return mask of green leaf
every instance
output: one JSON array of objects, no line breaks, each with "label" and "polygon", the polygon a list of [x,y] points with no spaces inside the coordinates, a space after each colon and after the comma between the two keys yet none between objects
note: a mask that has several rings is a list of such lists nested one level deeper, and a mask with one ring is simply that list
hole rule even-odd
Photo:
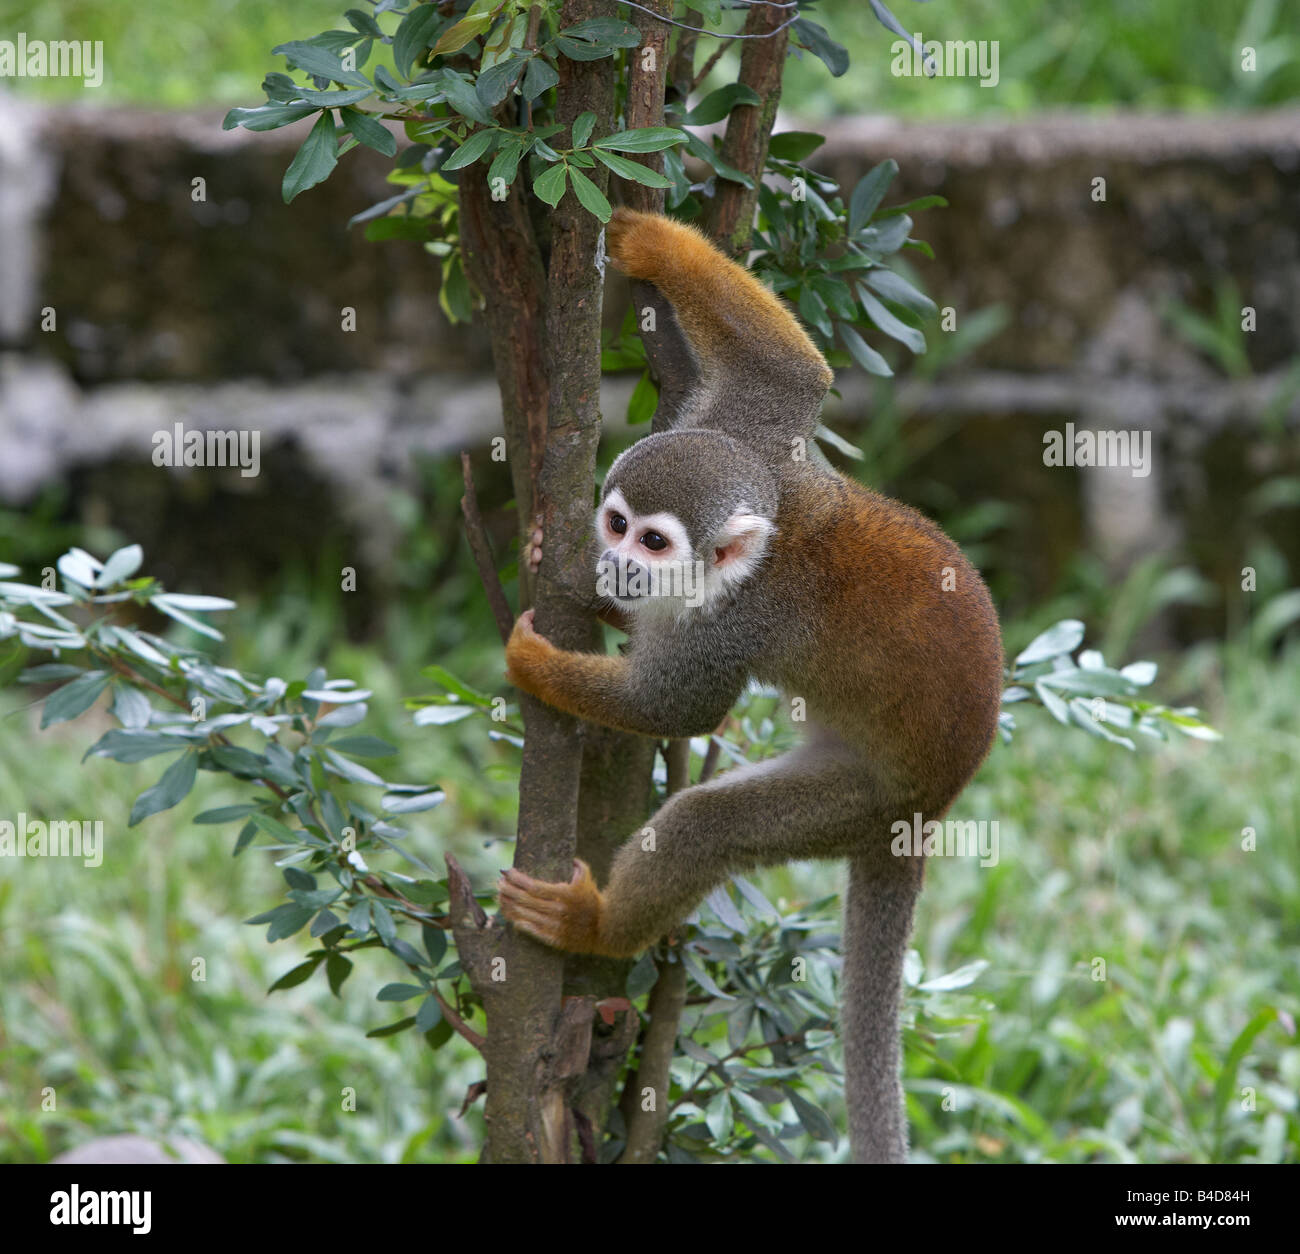
[{"label": "green leaf", "polygon": [[769,146],[769,155],[778,159],[800,163],[825,142],[825,137],[817,133],[798,131],[790,131],[772,135]]},{"label": "green leaf", "polygon": [[753,181],[749,176],[723,160],[720,154],[713,144],[692,133],[688,133],[686,140],[687,150],[693,155],[709,164],[720,177],[740,184],[746,187],[753,187]]},{"label": "green leaf", "polygon": [[349,22],[358,33],[378,38],[383,38],[383,31],[373,17],[363,11],[356,9],[350,9],[345,12],[345,16]]},{"label": "green leaf", "polygon": [[893,217],[883,214],[878,214],[873,225],[864,228],[857,238],[861,245],[875,253],[885,255],[898,251],[905,244],[912,225],[911,219],[905,215]]},{"label": "green leaf", "polygon": [[587,144],[597,119],[595,113],[591,111],[585,111],[576,118],[572,126],[572,148],[584,148]]},{"label": "green leaf", "polygon": [[977,959],[945,974],[926,980],[917,986],[920,990],[928,992],[941,992],[952,991],[967,987],[974,983],[990,965],[989,960]]},{"label": "green leaf", "polygon": [[877,165],[856,184],[850,199],[848,222],[848,233],[855,236],[870,220],[899,169],[897,162],[892,159],[887,159]]},{"label": "green leaf", "polygon": [[625,986],[626,996],[634,1001],[649,992],[658,980],[658,969],[650,953],[643,954],[628,974]]},{"label": "green leaf", "polygon": [[625,157],[595,149],[594,156],[620,177],[649,187],[668,188],[673,186],[672,180],[661,174]]},{"label": "green leaf", "polygon": [[433,996],[429,996],[421,1005],[416,1016],[416,1029],[422,1033],[426,1033],[434,1029],[442,1020],[442,1011],[438,1002]]},{"label": "green leaf", "polygon": [[1044,686],[1040,681],[1036,681],[1034,685],[1035,690],[1044,706],[1055,719],[1063,725],[1069,726],[1072,721],[1069,707],[1065,701],[1049,687]]},{"label": "green leaf", "polygon": [[598,17],[585,20],[560,31],[561,36],[617,47],[630,48],[638,47],[641,42],[641,32],[628,21],[614,17]]},{"label": "green leaf", "polygon": [[381,988],[376,996],[379,1001],[398,1002],[425,994],[426,990],[422,986],[402,983],[390,983]]},{"label": "green leaf", "polygon": [[470,686],[440,665],[431,665],[422,669],[421,674],[435,682],[449,692],[459,697],[462,701],[481,706],[491,705],[491,698],[485,693]]},{"label": "green leaf", "polygon": [[891,270],[877,267],[865,276],[865,283],[885,298],[910,310],[920,316],[926,316],[935,312],[936,306],[932,300]]},{"label": "green leaf", "polygon": [[500,147],[489,168],[487,177],[490,186],[500,179],[507,185],[513,184],[525,147],[522,143],[515,142],[504,144]]},{"label": "green leaf", "polygon": [[431,964],[435,969],[441,963],[447,951],[448,945],[445,933],[442,929],[425,924],[422,928],[422,939]]},{"label": "green leaf", "polygon": [[239,778],[256,779],[260,778],[270,769],[267,760],[262,756],[237,746],[220,744],[213,744],[209,750],[213,760],[220,769]]},{"label": "green leaf", "polygon": [[287,903],[271,912],[272,916],[266,937],[268,944],[293,935],[308,923],[316,912],[315,908]]},{"label": "green leaf", "polygon": [[285,203],[289,203],[302,192],[326,179],[337,164],[337,142],[335,128],[329,112],[325,110],[319,117],[293,159],[284,176],[282,184],[282,195]]},{"label": "green leaf", "polygon": [[439,789],[412,795],[408,794],[391,793],[384,796],[382,803],[384,811],[391,814],[415,813],[435,808],[445,800],[445,793]]},{"label": "green leaf", "polygon": [[345,128],[361,143],[383,155],[390,157],[396,155],[396,137],[378,121],[365,112],[351,108],[343,108],[340,112],[341,119]]},{"label": "green leaf", "polygon": [[857,291],[860,300],[865,311],[879,330],[908,347],[915,354],[924,354],[927,347],[924,336],[921,331],[903,322],[888,310],[865,286],[859,285]]},{"label": "green leaf", "polygon": [[145,818],[173,807],[187,796],[195,782],[198,758],[196,753],[187,752],[169,767],[156,785],[142,793],[136,800],[129,815],[128,826],[133,827]]},{"label": "green leaf", "polygon": [[612,206],[596,184],[589,178],[576,169],[570,168],[569,177],[575,193],[580,203],[603,223],[609,221],[612,216]]},{"label": "green leaf", "polygon": [[72,678],[86,673],[86,668],[62,663],[46,663],[25,669],[19,675],[19,680],[24,683],[46,683]]},{"label": "green leaf", "polygon": [[476,84],[476,92],[483,105],[490,109],[500,105],[512,92],[527,68],[528,62],[525,57],[511,56],[489,68],[479,75]]},{"label": "green leaf", "polygon": [[305,982],[315,971],[322,960],[324,956],[319,956],[303,962],[292,968],[271,985],[267,992],[272,992],[293,987]]},{"label": "green leaf", "polygon": [[1066,619],[1055,624],[1035,638],[1014,660],[1014,667],[1028,666],[1058,656],[1072,653],[1083,640],[1085,632],[1084,624],[1080,620]]},{"label": "green leaf", "polygon": [[415,1022],[415,1017],[411,1016],[380,1028],[374,1029],[366,1033],[367,1039],[378,1039],[399,1033],[412,1027]]},{"label": "green leaf", "polygon": [[824,1141],[832,1145],[837,1144],[838,1138],[833,1125],[824,1112],[792,1089],[787,1089],[786,1092],[805,1131],[816,1140]]},{"label": "green leaf", "polygon": [[560,35],[547,47],[556,49],[569,59],[582,62],[598,60],[613,56],[617,50],[609,45],[595,44]]},{"label": "green leaf", "polygon": [[865,456],[862,450],[843,438],[823,423],[818,423],[814,430],[815,438],[831,445],[847,456],[856,460],[864,460]]},{"label": "green leaf", "polygon": [[108,684],[108,674],[100,669],[87,672],[58,689],[46,698],[40,725],[42,729],[76,717],[86,711],[98,698]]},{"label": "green leaf", "polygon": [[447,55],[458,51],[479,35],[486,32],[491,26],[495,16],[491,13],[466,16],[444,31],[433,47],[433,55]]},{"label": "green leaf", "polygon": [[341,90],[319,91],[304,89],[301,94],[307,102],[319,108],[334,107],[354,104],[366,99],[374,93],[371,88],[354,88]]},{"label": "green leaf", "polygon": [[678,128],[666,127],[646,127],[615,132],[596,141],[594,148],[623,152],[645,152],[660,151],[687,141],[689,136]]},{"label": "green leaf", "polygon": [[440,166],[444,170],[455,170],[470,165],[484,155],[499,138],[499,132],[493,129],[486,129],[475,132]]},{"label": "green leaf", "polygon": [[315,77],[323,78],[357,87],[370,87],[369,81],[360,72],[345,70],[339,57],[326,49],[308,42],[294,41],[273,48],[272,55],[283,55],[291,66],[307,72]]},{"label": "green leaf", "polygon": [[564,164],[560,163],[547,169],[533,182],[533,191],[543,202],[553,207],[557,206],[564,194],[568,170]]},{"label": "green leaf", "polygon": [[396,746],[380,738],[368,734],[332,740],[331,747],[337,751],[365,758],[382,758],[394,756],[398,753]]},{"label": "green leaf", "polygon": [[833,333],[833,327],[824,299],[810,286],[802,286],[799,292],[798,301],[798,309],[803,320],[829,338]]},{"label": "green leaf", "polygon": [[443,20],[436,4],[422,4],[413,8],[403,19],[394,36],[392,45],[394,65],[400,74],[409,78],[412,61],[429,46],[435,33],[441,25]]},{"label": "green leaf", "polygon": [[875,350],[869,346],[853,328],[845,325],[839,325],[839,336],[857,363],[870,373],[882,377],[892,377],[893,372],[887,361]]},{"label": "green leaf", "polygon": [[442,87],[448,102],[456,112],[484,126],[493,126],[494,122],[490,111],[483,106],[472,83],[455,72],[444,68],[441,72]]},{"label": "green leaf", "polygon": [[717,89],[706,96],[685,115],[685,123],[692,125],[708,125],[722,120],[738,105],[761,106],[761,99],[753,89],[741,83],[732,83]]},{"label": "green leaf", "polygon": [[218,824],[246,817],[251,814],[258,812],[260,807],[254,804],[240,804],[206,810],[195,816],[193,822],[199,825]]},{"label": "green leaf", "polygon": [[253,108],[234,108],[227,113],[223,121],[223,130],[229,130],[241,126],[252,131],[269,131],[295,122],[316,112],[316,106],[301,104],[269,104]]},{"label": "green leaf", "polygon": [[102,563],[83,550],[74,547],[58,558],[57,569],[66,579],[87,589],[93,588],[98,573],[102,568]]},{"label": "green leaf", "polygon": [[84,757],[103,756],[119,762],[135,763],[163,753],[173,752],[186,748],[186,741],[177,736],[151,732],[113,729],[107,732],[88,750]]},{"label": "green leaf", "polygon": [[339,953],[331,952],[326,959],[326,970],[328,983],[332,993],[337,997],[344,982],[353,969],[353,964],[350,959]]},{"label": "green leaf", "polygon": [[372,921],[376,932],[385,945],[390,945],[397,939],[395,927],[389,910],[380,902],[373,899],[370,904]]},{"label": "green leaf", "polygon": [[1276,1008],[1268,1005],[1252,1017],[1232,1043],[1215,1086],[1214,1108],[1215,1112],[1215,1135],[1216,1147],[1220,1140],[1223,1116],[1236,1091],[1238,1069],[1251,1045],[1261,1032],[1279,1018]]},{"label": "green leaf", "polygon": [[232,856],[236,856],[245,848],[249,845],[256,835],[257,829],[253,823],[249,822],[242,828],[232,851]]},{"label": "green leaf", "polygon": [[309,934],[314,938],[321,938],[334,931],[343,927],[336,915],[328,909],[321,909],[315,917],[309,929]]},{"label": "green leaf", "polygon": [[526,100],[532,101],[557,84],[560,76],[551,64],[538,55],[529,62],[522,85],[522,94]]},{"label": "green leaf", "polygon": [[124,728],[136,730],[146,728],[150,722],[151,708],[148,698],[142,692],[123,681],[113,684],[114,696],[111,712],[117,718]]},{"label": "green leaf", "polygon": [[922,197],[882,210],[875,215],[877,221],[901,214],[910,214],[936,207],[946,207],[949,203],[943,196],[931,195]]},{"label": "green leaf", "polygon": [[656,411],[658,403],[658,390],[651,377],[648,368],[642,374],[636,385],[630,398],[626,418],[627,422],[633,425],[650,421]]},{"label": "green leaf", "polygon": [[792,25],[792,41],[812,52],[825,64],[834,77],[842,76],[847,70],[849,65],[849,54],[845,48],[830,38],[825,29],[817,23],[805,18],[799,18]]}]

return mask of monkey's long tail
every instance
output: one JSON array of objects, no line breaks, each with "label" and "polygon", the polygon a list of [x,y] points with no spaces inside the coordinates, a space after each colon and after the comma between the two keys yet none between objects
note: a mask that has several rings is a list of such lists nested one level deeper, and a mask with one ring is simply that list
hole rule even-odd
[{"label": "monkey's long tail", "polygon": [[900,1071],[901,1053],[899,1022],[903,964],[910,936],[914,906],[921,886],[922,866],[920,858],[892,859],[884,867],[879,857],[850,860],[845,910],[841,1015],[845,1065],[845,1091],[853,1159],[859,1163],[905,1163],[908,1145]]}]

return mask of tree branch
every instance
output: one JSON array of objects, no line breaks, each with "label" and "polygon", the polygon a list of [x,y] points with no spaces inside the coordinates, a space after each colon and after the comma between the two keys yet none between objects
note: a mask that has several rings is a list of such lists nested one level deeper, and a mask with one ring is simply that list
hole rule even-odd
[{"label": "tree branch", "polygon": [[709,213],[709,230],[714,239],[736,257],[748,251],[758,193],[780,96],[782,77],[789,39],[786,10],[765,4],[751,7],[742,33],[763,37],[744,40],[738,81],[754,90],[762,103],[756,106],[738,105],[730,114],[721,150],[721,159],[751,177],[752,189],[720,178]]},{"label": "tree branch", "polygon": [[461,461],[465,493],[460,501],[465,523],[467,539],[503,643],[509,640],[514,620],[497,569],[479,507],[476,490],[473,481],[469,453],[461,452]]},{"label": "tree branch", "polygon": [[[685,966],[679,960],[662,964],[647,1006],[649,1022],[644,1034],[638,1067],[628,1075],[620,1103],[627,1131],[626,1145],[619,1164],[646,1164],[655,1162],[662,1143],[670,1108],[668,1102],[671,1063],[675,1054],[679,1021],[685,1006],[687,983]],[[652,1109],[645,1109],[647,1099]]]}]

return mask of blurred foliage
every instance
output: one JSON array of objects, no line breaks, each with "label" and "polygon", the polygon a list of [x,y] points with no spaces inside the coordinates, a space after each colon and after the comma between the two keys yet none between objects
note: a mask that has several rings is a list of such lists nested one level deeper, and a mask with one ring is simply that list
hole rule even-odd
[{"label": "blurred foliage", "polygon": [[[415,1012],[371,1027],[368,1036],[388,1037],[412,1028],[440,1050],[482,1013],[451,952],[439,907],[447,898],[444,880],[404,825],[407,817],[439,808],[452,790],[427,783],[404,785],[379,776],[369,763],[398,757],[399,746],[360,728],[374,692],[315,668],[301,680],[252,679],[187,642],[222,640],[205,615],[235,608],[225,599],[169,592],[139,571],[144,557],[138,546],[126,546],[102,562],[74,547],[57,564],[62,587],[14,582],[18,567],[0,565],[0,640],[57,658],[23,670],[19,679],[43,687],[41,731],[87,718],[103,730],[82,759],[105,758],[130,768],[150,758],[171,757],[166,771],[105,826],[114,835],[188,803],[203,771],[224,781],[227,797],[189,818],[198,827],[239,827],[233,853],[267,852],[281,876],[282,903],[245,920],[265,927],[268,942],[294,941],[298,960],[277,974],[271,992],[324,982],[339,997],[362,951],[387,951],[398,978],[376,971],[379,1003],[419,1000]],[[756,1153],[788,1160],[840,1142],[827,1106],[837,1098],[834,1022],[837,931],[826,915],[835,898],[824,896],[800,911],[775,907],[750,881],[737,877],[738,900],[720,888],[697,915],[659,959],[684,962],[696,995],[675,1071],[668,1157],[678,1161]],[[1135,698],[1156,674],[1152,662],[1110,671],[1093,652],[1069,661],[1083,634],[1083,624],[1064,622],[1038,637],[1015,659],[1008,701],[1037,697],[1063,723],[1133,747],[1114,727],[1154,731],[1164,722],[1190,734],[1210,734],[1190,711],[1168,711]],[[440,692],[414,701],[414,726],[448,729],[487,723],[487,739],[517,749],[523,742],[508,705],[435,665],[424,672]],[[794,735],[773,691],[751,686],[721,734],[693,743],[698,765],[712,752],[734,763],[763,759],[786,748]],[[935,1016],[944,1029],[981,1020],[947,1000],[977,980],[982,961],[922,981],[916,959],[909,978],[908,1017],[915,1035]],[[297,1120],[257,1153],[329,1157],[318,1134],[293,1135]],[[962,1091],[981,1109],[988,1104],[1044,1137],[1049,1128],[1008,1096],[989,1098],[966,1083]],[[40,823],[57,817],[56,789],[13,781]],[[31,1116],[18,1121],[24,1156],[44,1157],[47,1128]],[[654,961],[647,955],[629,975],[628,996],[643,997],[654,981]],[[144,629],[134,617],[145,609],[173,620],[168,635]],[[220,1135],[190,1110],[168,1130]],[[478,760],[483,778],[512,779],[516,763]],[[172,953],[171,983],[184,987],[186,960]],[[417,1147],[409,1139],[400,1149],[386,1142],[380,1155],[409,1156]],[[66,939],[74,951],[89,943],[79,923]],[[108,727],[95,707],[105,695],[110,700]],[[617,1121],[606,1153],[618,1153]],[[117,996],[125,972],[109,979]],[[360,799],[378,789],[380,803]],[[445,1128],[439,1144],[457,1139]]]},{"label": "blurred foliage", "polygon": [[[832,79],[807,52],[789,68],[783,92],[784,107],[808,119],[841,112],[963,117],[981,113],[1021,113],[1066,106],[1123,106],[1153,109],[1244,108],[1286,103],[1300,95],[1300,31],[1288,16],[1288,0],[1067,0],[1047,7],[1033,0],[894,1],[892,9],[903,28],[929,39],[1000,40],[999,87],[982,89],[976,80],[896,78],[888,73],[895,36],[881,26],[864,0],[821,0],[808,12],[847,49],[851,68],[845,76]],[[30,38],[100,39],[105,42],[106,74],[104,88],[89,93],[77,82],[55,79],[14,81],[15,90],[44,97],[176,106],[234,102],[245,96],[248,79],[263,70],[266,48],[337,18],[336,0],[284,0],[272,7],[252,0],[159,0],[153,5],[123,6],[113,0],[0,0],[0,29],[26,31]],[[709,83],[734,82],[737,50],[725,54]],[[1257,48],[1258,70],[1241,71],[1241,47]]]},{"label": "blurred foliage", "polygon": [[[1294,641],[1275,661],[1271,644],[1248,632],[1202,652],[1200,680],[1214,693],[1225,742],[1128,754],[1084,735],[1064,741],[1046,717],[1023,718],[1012,746],[998,746],[952,815],[1000,822],[998,865],[939,858],[929,874],[908,969],[906,1075],[916,1154],[943,1160],[1298,1160],[1300,1050],[1286,1017],[1299,1011],[1300,783],[1292,769],[1300,672]],[[347,980],[336,1002],[323,979],[262,996],[318,947],[305,930],[267,947],[263,931],[238,925],[286,888],[277,850],[230,859],[231,840],[194,815],[246,802],[250,786],[223,772],[200,772],[192,793],[171,812],[130,829],[132,802],[156,771],[81,753],[114,725],[100,704],[38,734],[38,710],[14,687],[0,691],[0,794],[34,816],[103,818],[109,857],[93,872],[71,858],[0,859],[0,1160],[44,1159],[87,1129],[190,1132],[237,1160],[441,1161],[472,1158],[479,1139],[478,1113],[456,1114],[482,1063],[457,1036],[432,1059],[414,1033],[366,1041],[388,1019],[376,988],[408,977],[400,958],[373,949],[364,981]],[[764,872],[710,899],[680,933],[694,987],[674,1076],[671,1156],[835,1159],[845,1153],[833,1017],[838,922],[830,896],[838,874],[825,863]],[[480,883],[509,861],[516,753],[482,716],[423,730],[405,713],[385,649],[336,643],[370,696],[372,731],[395,745],[406,777],[434,780],[447,800],[413,819],[407,847],[428,863],[450,849]],[[778,753],[795,735],[772,693],[751,689],[724,734],[723,762]],[[36,1094],[48,1083],[60,1094],[57,1113],[40,1113]],[[458,671],[481,655],[470,645],[443,660]],[[358,1090],[357,1113],[339,1110],[344,1087]],[[807,959],[806,979],[791,980],[793,957]],[[196,956],[207,959],[207,981],[191,978]]]}]

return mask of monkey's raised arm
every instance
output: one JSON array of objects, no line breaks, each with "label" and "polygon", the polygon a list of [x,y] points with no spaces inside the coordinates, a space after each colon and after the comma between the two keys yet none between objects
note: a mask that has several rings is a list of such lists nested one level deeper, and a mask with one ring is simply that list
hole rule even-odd
[{"label": "monkey's raised arm", "polygon": [[693,376],[687,388],[679,378],[665,379],[661,390],[673,401],[672,427],[716,429],[745,442],[772,464],[789,461],[793,439],[812,437],[822,401],[834,377],[825,360],[788,308],[748,271],[725,256],[699,230],[661,215],[618,208],[607,228],[607,249],[616,266],[633,278],[653,285],[673,309],[676,324],[642,332],[654,361],[656,337],[663,337],[667,360],[680,364],[682,334],[689,346]]}]

